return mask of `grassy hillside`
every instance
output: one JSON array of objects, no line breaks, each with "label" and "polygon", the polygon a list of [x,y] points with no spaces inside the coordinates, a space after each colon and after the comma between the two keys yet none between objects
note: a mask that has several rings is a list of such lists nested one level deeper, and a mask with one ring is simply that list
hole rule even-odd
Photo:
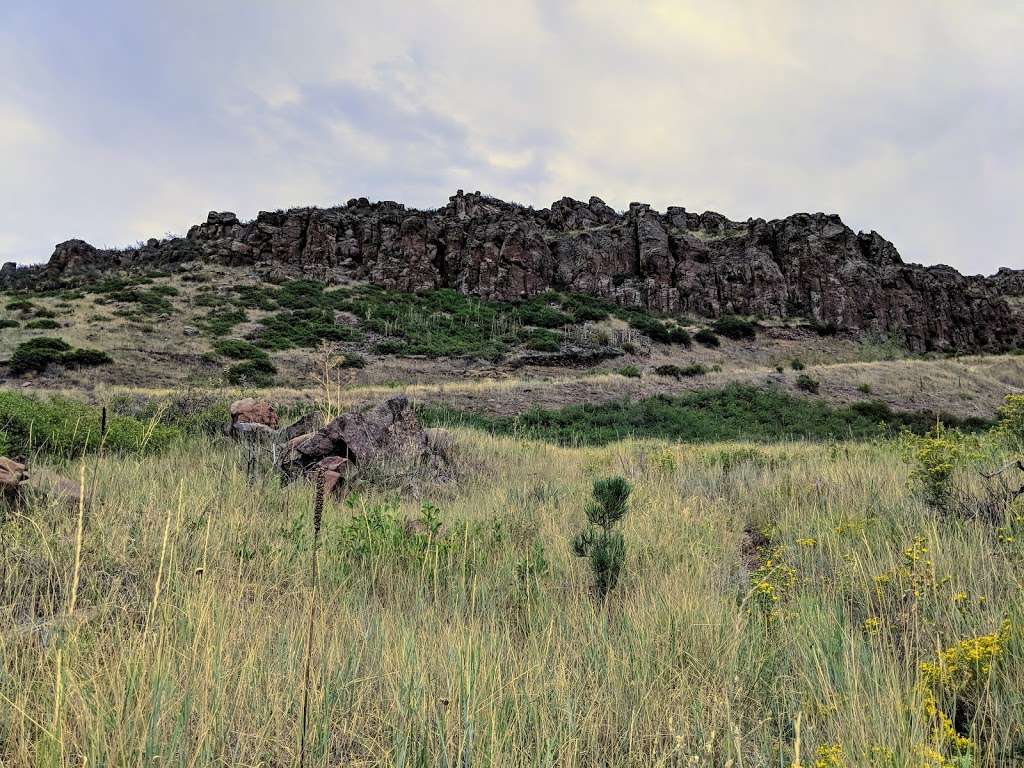
[{"label": "grassy hillside", "polygon": [[[897,442],[679,444],[630,440],[592,448],[570,448],[459,429],[454,434],[462,478],[448,485],[415,484],[414,490],[367,489],[325,509],[319,581],[310,578],[312,491],[302,484],[282,488],[273,476],[246,477],[244,456],[225,441],[180,441],[157,453],[86,458],[86,481],[97,480],[96,505],[80,537],[77,515],[52,503],[0,517],[0,707],[0,763],[11,765],[297,765],[309,616],[313,627],[307,765],[484,766],[1004,766],[1024,757],[1024,653],[1020,633],[1024,609],[1020,516],[992,522],[940,511],[925,504]],[[635,488],[623,529],[628,551],[621,582],[604,606],[591,597],[589,570],[569,551],[595,478],[623,475]],[[986,436],[973,449],[986,467],[1012,455]],[[407,517],[445,526],[440,537],[404,532]],[[958,465],[953,478],[978,490],[978,475]]]}]

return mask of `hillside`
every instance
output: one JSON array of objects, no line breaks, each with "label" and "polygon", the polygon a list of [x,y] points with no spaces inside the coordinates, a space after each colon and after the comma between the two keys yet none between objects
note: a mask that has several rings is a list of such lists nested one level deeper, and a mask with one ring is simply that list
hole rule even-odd
[{"label": "hillside", "polygon": [[134,249],[100,250],[78,239],[60,243],[45,266],[22,270],[6,265],[0,279],[7,288],[50,286],[90,279],[122,269],[191,271],[196,265],[211,264],[244,268],[265,279],[313,278],[336,284],[361,281],[394,291],[419,292],[448,288],[482,299],[505,302],[527,300],[551,290],[602,298],[619,307],[710,318],[736,314],[775,320],[801,320],[854,332],[899,335],[910,350],[1002,351],[1016,346],[1024,326],[1012,300],[1022,292],[1020,275],[1008,269],[991,278],[965,277],[949,267],[905,264],[894,246],[877,233],[855,233],[833,214],[796,214],[779,220],[735,222],[717,213],[696,214],[674,206],[662,214],[639,202],[620,214],[593,196],[587,203],[565,198],[540,211],[462,190],[440,209],[420,211],[392,202],[369,203],[364,197],[335,208],[262,212],[252,222],[241,222],[234,214],[213,212],[184,237],[150,240]]}]

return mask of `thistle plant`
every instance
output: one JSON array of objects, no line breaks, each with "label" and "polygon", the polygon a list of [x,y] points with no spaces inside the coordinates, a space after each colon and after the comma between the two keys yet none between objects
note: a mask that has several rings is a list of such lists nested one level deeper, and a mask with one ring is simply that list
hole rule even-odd
[{"label": "thistle plant", "polygon": [[595,480],[593,487],[593,500],[586,509],[588,524],[573,540],[572,546],[575,556],[589,558],[597,597],[603,601],[617,584],[625,557],[625,542],[621,532],[615,526],[629,510],[628,502],[632,487],[622,476]]}]

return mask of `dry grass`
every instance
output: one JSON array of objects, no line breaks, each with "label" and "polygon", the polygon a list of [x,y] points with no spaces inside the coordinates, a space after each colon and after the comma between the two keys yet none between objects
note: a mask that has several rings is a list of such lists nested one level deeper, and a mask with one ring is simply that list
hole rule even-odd
[{"label": "dry grass", "polygon": [[[455,484],[425,488],[422,500],[373,491],[325,509],[314,636],[307,765],[424,766],[761,766],[793,763],[797,720],[803,765],[812,765],[818,746],[840,744],[847,765],[922,765],[922,748],[939,748],[920,700],[920,665],[940,648],[1022,618],[1022,548],[1000,544],[990,528],[936,516],[908,491],[907,470],[889,443],[683,446],[631,441],[596,449],[568,449],[459,431],[454,435],[464,476]],[[310,589],[309,567],[311,488],[264,477],[249,485],[240,456],[228,444],[199,442],[145,459],[104,457],[98,464],[97,498],[81,548],[76,610],[66,617],[75,575],[77,516],[58,506],[37,506],[5,519],[0,574],[0,628],[0,672],[0,765],[293,765],[297,763]],[[634,484],[633,510],[623,523],[628,550],[623,580],[604,611],[588,595],[589,572],[568,552],[594,477],[620,473]],[[1013,643],[993,667],[973,766],[1009,765],[1024,730],[1024,657]],[[900,568],[915,537],[924,537],[933,589],[878,607],[878,576]],[[767,547],[752,554],[750,531],[763,532],[796,579],[767,610],[754,589]],[[397,520],[419,515],[423,500],[437,505],[449,534],[436,542],[411,541],[372,510],[389,509]],[[881,623],[877,635],[863,627],[871,616]]]}]

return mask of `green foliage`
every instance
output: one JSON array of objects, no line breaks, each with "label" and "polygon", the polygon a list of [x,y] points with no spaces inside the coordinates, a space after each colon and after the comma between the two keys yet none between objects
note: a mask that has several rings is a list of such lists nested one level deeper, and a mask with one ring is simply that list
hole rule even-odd
[{"label": "green foliage", "polygon": [[820,387],[820,382],[807,374],[802,373],[797,377],[796,384],[797,388],[805,392],[812,394],[818,394]]},{"label": "green foliage", "polygon": [[363,369],[367,364],[365,357],[358,353],[354,352],[343,352],[337,360],[336,367],[354,369]]},{"label": "green foliage", "polygon": [[19,344],[16,348],[11,358],[10,364],[11,374],[18,375],[32,371],[41,372],[50,364],[56,362],[60,359],[61,354],[71,349],[70,345],[60,339],[49,337],[41,337]]},{"label": "green foliage", "polygon": [[0,318],[0,329],[13,328],[17,328],[21,326],[18,322],[8,318]]},{"label": "green foliage", "polygon": [[568,324],[574,319],[563,312],[556,309],[546,302],[543,296],[521,305],[515,311],[515,316],[525,325],[541,328],[557,328]]},{"label": "green foliage", "polygon": [[[820,401],[794,397],[775,388],[758,388],[734,384],[720,389],[698,391],[674,397],[658,396],[636,401],[619,401],[603,404],[579,404],[556,410],[535,409],[516,417],[489,417],[441,408],[421,407],[419,413],[424,422],[435,425],[461,424],[500,434],[512,434],[567,445],[579,444],[602,445],[631,436],[698,442],[739,439],[765,441],[799,438],[819,440],[842,439],[860,439],[888,434],[902,427],[921,435],[933,427],[938,417],[932,412],[896,413],[880,402],[867,401],[835,409]],[[987,427],[989,423],[979,420],[959,420],[945,415],[945,423],[973,430]]]},{"label": "green foliage", "polygon": [[41,337],[19,344],[12,355],[10,363],[11,374],[19,375],[30,372],[41,372],[52,363],[58,363],[70,367],[86,367],[102,365],[114,362],[106,352],[90,349],[72,349],[70,345],[60,339],[49,337]]},{"label": "green foliage", "polygon": [[697,363],[693,363],[685,366],[680,366],[673,364],[667,364],[656,367],[653,371],[659,375],[671,377],[679,379],[683,378],[701,376],[706,374],[708,370],[703,364]]},{"label": "green foliage", "polygon": [[820,336],[825,337],[835,336],[838,331],[838,326],[833,322],[823,322],[813,321],[811,325],[812,330]]},{"label": "green foliage", "polygon": [[60,363],[70,367],[94,367],[113,363],[112,357],[105,351],[87,348],[78,348],[62,353],[60,359]]},{"label": "green foliage", "polygon": [[561,334],[544,328],[538,328],[522,333],[521,337],[527,349],[535,351],[555,353],[559,351],[561,347]]},{"label": "green foliage", "polygon": [[[317,346],[323,341],[351,341],[356,339],[359,334],[352,328],[336,323],[332,312],[317,308],[306,308],[282,312],[261,320],[263,327],[255,336],[256,343],[261,347],[272,350],[284,350],[296,347],[312,348]],[[291,298],[297,302],[301,301],[302,293]]]},{"label": "green foliage", "polygon": [[233,385],[264,387],[273,385],[273,376],[277,373],[276,366],[267,358],[259,358],[245,361],[230,366],[225,373],[226,380]]},{"label": "green foliage", "polygon": [[710,329],[701,329],[694,334],[694,340],[703,345],[710,348],[718,348],[720,345],[720,341],[717,335]]},{"label": "green foliage", "polygon": [[143,315],[169,314],[173,311],[173,307],[166,297],[178,292],[170,286],[160,286],[151,289],[126,288],[106,293],[105,297],[97,300],[97,304],[108,304],[114,302],[126,303],[134,305],[133,311],[120,313],[127,316],[132,314]]},{"label": "green foliage", "polygon": [[998,432],[1007,442],[1013,450],[1020,452],[1024,449],[1024,395],[1016,394],[1011,394],[1006,396],[1003,404],[998,413]]},{"label": "green foliage", "polygon": [[978,444],[976,440],[956,429],[950,429],[938,422],[932,429],[918,436],[906,430],[901,435],[901,449],[905,458],[912,466],[910,477],[927,503],[935,508],[943,508],[949,499],[954,473],[979,457]]},{"label": "green foliage", "polygon": [[691,341],[689,333],[684,329],[667,321],[659,320],[648,315],[633,312],[629,314],[628,321],[632,327],[646,335],[654,341],[667,344],[677,344],[690,347]]},{"label": "green foliage", "polygon": [[215,337],[223,336],[231,332],[237,324],[247,321],[247,314],[242,310],[230,308],[215,308],[196,324],[209,335]]},{"label": "green foliage", "polygon": [[614,528],[629,511],[629,498],[632,488],[623,477],[611,477],[593,481],[593,500],[586,509],[588,524],[573,540],[572,549],[576,556],[589,558],[594,578],[594,586],[597,597],[603,601],[617,584],[625,558],[625,543],[621,532]]},{"label": "green foliage", "polygon": [[33,310],[36,306],[33,302],[26,300],[20,299],[9,302],[6,306],[6,309],[11,311],[28,312]]},{"label": "green foliage", "polygon": [[52,330],[60,327],[59,323],[52,319],[46,318],[32,320],[25,324],[25,329],[30,330]]},{"label": "green foliage", "polygon": [[804,371],[805,367],[804,363],[798,358],[794,358],[790,363],[790,367],[795,371]]},{"label": "green foliage", "polygon": [[619,375],[629,378],[641,378],[641,371],[637,366],[631,365],[620,367],[618,370]]},{"label": "green foliage", "polygon": [[265,359],[268,357],[265,351],[247,341],[236,339],[222,339],[214,343],[213,348],[215,353],[221,356],[237,360],[246,360]]},{"label": "green foliage", "polygon": [[[100,444],[100,410],[75,401],[61,398],[40,399],[15,392],[0,392],[0,441],[11,454],[27,456],[37,452],[63,458],[69,458],[97,449]],[[142,452],[160,449],[180,434],[175,429],[127,417],[116,416],[108,419],[108,429],[104,444],[105,450],[119,453]]]},{"label": "green foliage", "polygon": [[733,340],[750,340],[756,338],[758,326],[756,322],[751,321],[735,316],[726,315],[720,318],[713,323],[712,327],[715,332],[720,335]]}]

